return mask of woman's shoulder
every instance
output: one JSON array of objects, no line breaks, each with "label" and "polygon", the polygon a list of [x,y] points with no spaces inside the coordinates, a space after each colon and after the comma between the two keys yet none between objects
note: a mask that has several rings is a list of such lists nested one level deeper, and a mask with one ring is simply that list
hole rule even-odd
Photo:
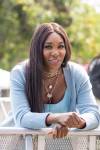
[{"label": "woman's shoulder", "polygon": [[81,64],[71,61],[68,62],[69,67],[74,69],[83,68]]},{"label": "woman's shoulder", "polygon": [[28,59],[26,60],[25,60],[19,63],[12,68],[10,75],[11,79],[18,79],[19,81],[20,78],[25,80],[25,70],[27,69],[25,69],[28,63]]},{"label": "woman's shoulder", "polygon": [[86,71],[82,65],[75,62],[69,61],[66,67],[67,68],[69,68],[69,70],[71,73],[72,77],[77,79],[77,80],[85,78],[88,78],[88,75]]},{"label": "woman's shoulder", "polygon": [[25,68],[29,61],[28,59],[25,60],[20,62],[16,65],[13,67],[11,71],[20,70],[25,70]]},{"label": "woman's shoulder", "polygon": [[66,67],[68,67],[71,71],[76,72],[76,71],[81,72],[81,71],[84,72],[85,71],[86,72],[82,65],[72,61],[69,61]]}]

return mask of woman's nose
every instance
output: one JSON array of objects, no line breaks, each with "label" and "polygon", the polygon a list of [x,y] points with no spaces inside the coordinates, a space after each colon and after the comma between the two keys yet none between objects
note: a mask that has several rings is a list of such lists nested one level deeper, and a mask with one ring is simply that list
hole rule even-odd
[{"label": "woman's nose", "polygon": [[52,56],[54,57],[58,57],[59,56],[59,52],[55,49],[54,51],[53,49]]}]

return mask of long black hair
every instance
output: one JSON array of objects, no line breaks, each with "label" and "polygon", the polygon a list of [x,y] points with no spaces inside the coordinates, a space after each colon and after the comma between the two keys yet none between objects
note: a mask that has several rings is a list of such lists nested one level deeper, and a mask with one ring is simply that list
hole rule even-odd
[{"label": "long black hair", "polygon": [[44,45],[46,40],[50,34],[55,32],[59,34],[62,38],[65,44],[66,52],[66,54],[62,64],[62,67],[65,67],[68,60],[70,59],[71,55],[71,48],[69,40],[67,36],[67,35],[64,30],[59,24],[55,23],[44,23],[37,27],[32,37],[30,48],[30,51],[29,62],[26,67],[26,86],[25,86],[27,98],[29,102],[30,107],[32,112],[41,112],[43,110],[43,106],[42,91],[42,82],[43,64],[43,51]]}]

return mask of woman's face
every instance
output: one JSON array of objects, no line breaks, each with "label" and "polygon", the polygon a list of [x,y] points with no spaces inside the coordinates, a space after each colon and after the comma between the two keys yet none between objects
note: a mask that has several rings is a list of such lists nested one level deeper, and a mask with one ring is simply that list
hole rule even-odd
[{"label": "woman's face", "polygon": [[65,45],[63,40],[60,35],[55,32],[51,34],[50,34],[46,41],[45,42],[43,52],[44,63],[44,67],[45,71],[54,72],[58,70],[60,68],[65,56],[66,52]]}]

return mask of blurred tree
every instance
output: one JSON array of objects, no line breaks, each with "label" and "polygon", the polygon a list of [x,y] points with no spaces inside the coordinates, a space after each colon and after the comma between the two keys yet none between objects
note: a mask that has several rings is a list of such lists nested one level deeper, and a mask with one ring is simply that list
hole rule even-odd
[{"label": "blurred tree", "polygon": [[46,22],[57,22],[63,26],[68,34],[70,38],[72,46],[72,59],[78,62],[82,63],[86,63],[86,61],[88,61],[93,57],[99,53],[100,43],[100,39],[99,35],[100,31],[99,27],[100,19],[100,14],[97,14],[95,10],[89,6],[81,3],[80,0],[75,0],[77,1],[71,0],[51,0],[53,1],[45,0],[8,0],[10,1],[4,0],[0,0],[0,54],[0,67],[9,70],[18,62],[23,60],[23,59],[27,58],[30,40],[36,26],[41,23]]},{"label": "blurred tree", "polygon": [[70,36],[71,42],[73,46],[73,59],[80,63],[88,63],[90,60],[92,58],[98,54],[100,53],[99,51],[100,45],[100,35],[99,37],[100,31],[99,25],[100,21],[100,14],[96,13],[96,11],[92,8],[85,4],[82,5],[80,4],[79,8],[76,8],[71,11],[71,14],[73,17],[74,18],[73,23],[68,30],[68,32]]}]

